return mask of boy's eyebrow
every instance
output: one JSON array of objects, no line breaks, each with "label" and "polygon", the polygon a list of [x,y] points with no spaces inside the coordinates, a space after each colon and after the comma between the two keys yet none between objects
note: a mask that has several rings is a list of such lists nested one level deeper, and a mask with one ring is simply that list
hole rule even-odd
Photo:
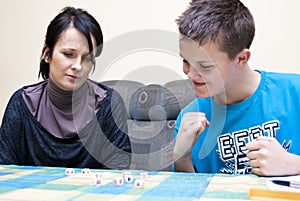
[{"label": "boy's eyebrow", "polygon": [[[200,65],[204,65],[204,64],[208,65],[206,64],[210,65],[214,65],[216,64],[212,61],[211,60],[207,61],[203,60],[199,60],[201,61],[196,61],[194,62]],[[179,54],[179,55],[183,60],[188,61],[181,55],[183,54]]]},{"label": "boy's eyebrow", "polygon": [[212,61],[208,60],[209,61],[196,61],[196,63],[201,64],[208,64],[212,65],[216,64]]}]

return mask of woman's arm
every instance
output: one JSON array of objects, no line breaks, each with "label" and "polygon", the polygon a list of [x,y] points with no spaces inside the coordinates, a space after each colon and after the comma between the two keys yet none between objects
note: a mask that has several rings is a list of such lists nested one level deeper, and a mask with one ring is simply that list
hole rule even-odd
[{"label": "woman's arm", "polygon": [[17,164],[19,163],[18,156],[18,141],[20,140],[19,133],[22,132],[21,119],[20,111],[22,108],[22,104],[20,103],[21,95],[21,91],[19,90],[13,95],[9,101],[3,116],[2,123],[0,130],[0,164]]},{"label": "woman's arm", "polygon": [[104,162],[105,167],[112,169],[129,169],[131,161],[131,145],[130,140],[128,135],[127,114],[124,102],[120,95],[114,90],[112,91],[108,91],[107,98],[106,102],[100,107],[104,108],[103,115],[104,119],[102,119],[103,123],[102,129],[108,141],[104,150],[106,151],[104,158]]}]

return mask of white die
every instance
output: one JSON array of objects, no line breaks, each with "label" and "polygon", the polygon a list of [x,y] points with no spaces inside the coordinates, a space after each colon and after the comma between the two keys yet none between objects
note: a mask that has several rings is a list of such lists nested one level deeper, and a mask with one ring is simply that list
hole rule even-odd
[{"label": "white die", "polygon": [[140,178],[143,180],[147,180],[148,178],[148,173],[147,172],[144,172],[140,173]]},{"label": "white die", "polygon": [[120,186],[124,184],[124,180],[123,177],[115,177],[113,181],[114,185]]},{"label": "white die", "polygon": [[94,178],[98,179],[102,179],[102,174],[98,172],[95,172],[94,174],[93,172]]},{"label": "white die", "polygon": [[99,186],[102,185],[102,178],[96,178],[94,177],[93,181],[95,186]]},{"label": "white die", "polygon": [[74,175],[75,173],[75,172],[74,168],[66,168],[65,173],[65,174],[69,176],[70,175]]},{"label": "white die", "polygon": [[91,170],[88,168],[83,168],[81,172],[83,174],[87,175],[91,173]]},{"label": "white die", "polygon": [[135,188],[143,188],[144,186],[144,180],[140,179],[136,179],[134,183]]},{"label": "white die", "polygon": [[127,172],[123,174],[124,179],[126,183],[132,183],[134,179],[132,174],[129,172]]}]

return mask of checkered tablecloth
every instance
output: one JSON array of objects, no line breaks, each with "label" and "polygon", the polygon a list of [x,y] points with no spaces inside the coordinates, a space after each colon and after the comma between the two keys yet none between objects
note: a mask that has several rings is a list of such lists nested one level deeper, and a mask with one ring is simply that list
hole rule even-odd
[{"label": "checkered tablecloth", "polygon": [[[117,177],[122,177],[124,172],[130,172],[134,179],[140,179],[140,174],[145,171],[133,170],[120,171],[112,170],[97,170],[91,169],[91,174],[82,174],[80,169],[75,169],[75,174],[68,176],[65,173],[66,168],[52,167],[42,167],[3,165],[0,168],[0,200],[10,200],[14,201],[19,200],[25,201],[30,200],[44,201],[45,200],[69,200],[78,201],[101,200],[110,201],[108,200],[127,201],[133,200],[150,201],[174,201],[211,200],[227,199],[230,200],[248,200],[248,189],[252,187],[264,186],[264,180],[254,175],[240,176],[235,176],[215,174],[201,174],[185,173],[163,172],[148,172],[148,179],[144,181],[144,188],[136,188],[133,182],[124,184],[120,186],[114,185],[113,179]],[[101,173],[103,183],[99,186],[94,186],[92,174],[97,172]]]}]

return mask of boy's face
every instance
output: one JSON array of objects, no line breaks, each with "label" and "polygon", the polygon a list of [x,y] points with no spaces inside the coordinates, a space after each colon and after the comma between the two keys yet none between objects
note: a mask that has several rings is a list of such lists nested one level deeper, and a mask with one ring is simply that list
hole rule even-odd
[{"label": "boy's face", "polygon": [[183,71],[193,83],[195,92],[198,97],[206,98],[207,97],[213,97],[217,99],[220,98],[225,97],[225,94],[229,88],[230,88],[235,76],[236,64],[236,60],[230,60],[226,53],[220,51],[217,44],[213,42],[208,42],[202,46],[198,45],[200,44],[190,39],[180,39],[179,44],[180,50],[180,54],[183,58]]}]

